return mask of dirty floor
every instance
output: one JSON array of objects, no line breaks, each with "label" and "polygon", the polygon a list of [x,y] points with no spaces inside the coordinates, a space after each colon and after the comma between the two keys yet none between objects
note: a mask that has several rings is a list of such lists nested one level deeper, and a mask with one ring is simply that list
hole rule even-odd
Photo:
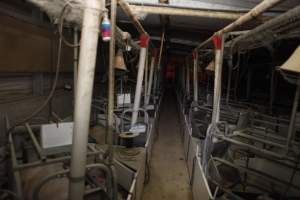
[{"label": "dirty floor", "polygon": [[150,169],[150,182],[145,186],[143,200],[191,200],[192,197],[188,179],[188,174],[186,164],[184,158],[183,147],[180,135],[180,126],[175,94],[171,92],[167,92],[164,97],[159,124],[159,134],[154,144]]}]

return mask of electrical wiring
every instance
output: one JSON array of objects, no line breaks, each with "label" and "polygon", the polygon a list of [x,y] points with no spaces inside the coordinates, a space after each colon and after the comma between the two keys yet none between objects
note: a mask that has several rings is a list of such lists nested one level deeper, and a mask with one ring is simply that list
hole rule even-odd
[{"label": "electrical wiring", "polygon": [[79,43],[75,44],[74,44],[68,41],[67,40],[64,36],[63,33],[63,25],[65,16],[68,6],[71,6],[72,7],[70,3],[71,2],[67,2],[63,8],[61,12],[61,15],[59,19],[59,26],[58,30],[60,38],[61,38],[64,43],[65,44],[70,47],[79,47],[80,45],[80,40]]},{"label": "electrical wiring", "polygon": [[[53,84],[50,92],[45,101],[34,111],[28,116],[26,117],[22,120],[16,123],[11,127],[7,130],[7,133],[12,132],[14,128],[27,122],[30,120],[42,111],[48,104],[52,98],[55,92],[59,76],[61,61],[61,55],[63,38],[60,35],[59,39],[58,48],[58,53],[55,76]],[[64,16],[65,9],[63,9],[61,14],[60,18],[63,18]],[[59,21],[63,23],[63,20],[61,20]],[[65,8],[68,4],[66,4]],[[59,25],[62,26],[62,24]]]}]

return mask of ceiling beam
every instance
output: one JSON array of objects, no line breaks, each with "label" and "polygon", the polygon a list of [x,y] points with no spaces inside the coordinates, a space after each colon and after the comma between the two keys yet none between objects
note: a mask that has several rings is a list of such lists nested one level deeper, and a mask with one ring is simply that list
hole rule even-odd
[{"label": "ceiling beam", "polygon": [[218,19],[222,19],[235,20],[242,16],[245,13],[241,12],[218,11],[204,10],[196,9],[184,8],[168,6],[164,5],[132,5],[131,3],[130,7],[133,12],[138,13],[156,14],[163,15],[184,16],[197,17],[201,17]]},{"label": "ceiling beam", "polygon": [[139,21],[138,17],[132,12],[131,8],[127,2],[126,0],[119,0],[118,2],[120,6],[124,12],[129,18],[136,28],[140,34],[148,35],[149,37],[149,35],[145,30],[142,25]]},{"label": "ceiling beam", "polygon": [[[222,29],[217,32],[216,33],[216,34],[221,35],[230,32],[244,24],[254,19],[255,19],[261,15],[265,12],[269,10],[285,0],[264,0],[256,6],[251,10],[239,18],[237,20],[226,26]],[[194,49],[197,50],[204,47],[210,43],[211,42],[212,42],[214,35],[213,35],[205,41],[203,42]]]}]

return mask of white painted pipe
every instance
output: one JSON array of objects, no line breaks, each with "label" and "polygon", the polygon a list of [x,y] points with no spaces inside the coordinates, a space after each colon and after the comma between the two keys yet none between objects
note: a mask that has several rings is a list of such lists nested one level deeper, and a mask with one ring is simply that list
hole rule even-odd
[{"label": "white painted pipe", "polygon": [[222,72],[223,58],[224,42],[223,35],[215,35],[214,40],[216,50],[215,51],[215,68],[214,87],[214,97],[213,108],[212,119],[212,123],[215,124],[218,122],[219,122],[220,114],[220,110],[221,90]]},{"label": "white painted pipe", "polygon": [[76,25],[74,28],[74,36],[73,40],[75,45],[74,48],[74,64],[73,62],[74,66],[74,75],[73,79],[74,78],[73,82],[74,86],[73,84],[74,99],[74,103],[75,102],[77,83],[78,67],[78,46],[75,44],[78,44],[78,29]]},{"label": "white painted pipe", "polygon": [[197,102],[198,100],[198,54],[195,50],[193,53],[193,60],[194,64],[193,69],[193,85],[194,87],[193,86],[194,90],[194,102]]},{"label": "white painted pipe", "polygon": [[96,58],[98,41],[99,36],[100,18],[101,11],[104,9],[105,3],[104,1],[94,0],[86,0],[83,16],[82,34],[81,36],[79,61],[77,86],[75,106],[72,152],[70,176],[69,195],[69,199],[76,200],[82,200],[83,198],[85,187],[85,170],[88,138],[92,96],[94,79]]},{"label": "white painted pipe", "polygon": [[145,63],[145,67],[144,72],[145,73],[144,80],[144,105],[146,105],[148,90],[148,51],[147,51]]},{"label": "white painted pipe", "polygon": [[126,1],[128,0],[118,0],[118,3],[124,12],[132,22],[132,23],[140,34],[144,35],[149,36],[149,35],[145,30],[139,20],[137,14],[132,11],[128,2]]},{"label": "white painted pipe", "polygon": [[139,13],[156,14],[174,16],[181,16],[198,17],[202,17],[216,19],[236,20],[237,19],[243,15],[244,14],[240,12],[220,11],[204,10],[189,8],[177,7],[173,7],[169,5],[164,5],[160,3],[161,4],[150,4],[134,5],[130,5],[131,10],[135,13]]},{"label": "white painted pipe", "polygon": [[131,125],[133,125],[137,122],[138,114],[138,110],[140,106],[141,95],[142,91],[142,86],[144,73],[146,56],[147,54],[147,49],[149,42],[149,36],[145,35],[142,35],[141,38],[141,44],[139,61],[138,68],[137,82],[136,84],[135,97],[134,101],[133,110],[132,116]]},{"label": "white painted pipe", "polygon": [[150,100],[151,93],[153,80],[154,69],[155,59],[155,53],[152,57],[150,67],[149,81],[148,85],[147,94],[146,101],[146,105],[148,105]]}]

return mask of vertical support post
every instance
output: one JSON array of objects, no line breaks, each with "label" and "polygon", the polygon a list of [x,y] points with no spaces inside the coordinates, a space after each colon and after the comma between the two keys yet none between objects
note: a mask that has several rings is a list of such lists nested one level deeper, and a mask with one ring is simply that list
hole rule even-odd
[{"label": "vertical support post", "polygon": [[146,105],[147,99],[147,95],[148,91],[147,93],[148,87],[148,61],[149,63],[148,58],[149,53],[148,52],[148,48],[147,50],[145,64],[145,66],[144,75],[145,73],[144,78],[145,76],[144,85],[144,105]]},{"label": "vertical support post", "polygon": [[195,51],[193,51],[193,60],[194,64],[193,69],[193,84],[194,92],[193,96],[194,102],[197,102],[198,100],[198,53]]},{"label": "vertical support post", "polygon": [[161,38],[160,48],[159,53],[158,59],[157,66],[155,69],[156,72],[154,78],[154,91],[155,95],[156,93],[159,88],[160,80],[162,71],[161,73],[161,62],[163,50],[163,48],[165,37],[165,31],[163,31]]},{"label": "vertical support post", "polygon": [[140,40],[140,54],[138,68],[137,82],[136,86],[134,103],[133,107],[133,111],[132,116],[131,125],[133,125],[137,122],[138,114],[138,110],[140,106],[140,102],[142,89],[143,78],[145,66],[145,62],[146,58],[147,50],[149,42],[150,39],[148,35],[146,35],[142,34]]},{"label": "vertical support post", "polygon": [[106,2],[97,0],[86,0],[83,14],[82,37],[81,37],[79,61],[77,86],[75,106],[72,150],[69,191],[69,199],[76,200],[82,200],[84,195],[85,173],[86,158],[88,137],[90,116],[93,85],[94,79],[96,58],[98,41],[99,36],[100,16]]},{"label": "vertical support post", "polygon": [[215,46],[215,69],[214,88],[213,110],[212,119],[212,124],[214,124],[214,125],[219,121],[220,113],[220,109],[221,91],[222,71],[223,60],[224,40],[224,36],[222,35],[216,35],[213,37],[213,41]]},{"label": "vertical support post", "polygon": [[77,43],[78,45],[78,28],[76,25],[74,28],[74,34],[73,39],[75,40],[73,40],[75,45],[74,48],[74,55],[73,53],[74,59],[73,57],[74,61],[74,75],[73,79],[74,79],[73,85],[74,101],[75,102],[76,93],[77,85],[78,69],[78,48],[79,50]]},{"label": "vertical support post", "polygon": [[114,111],[114,104],[115,76],[115,40],[116,24],[116,20],[117,10],[116,12],[117,6],[117,0],[111,0],[111,11],[110,15],[111,25],[111,37],[109,45],[109,62],[108,83],[108,104],[107,129],[106,142],[109,146],[108,148],[109,164],[113,164],[113,151],[112,146],[114,141],[113,132]]},{"label": "vertical support post", "polygon": [[288,132],[287,142],[286,147],[288,152],[291,142],[292,138],[293,139],[295,128],[296,117],[298,108],[300,93],[300,78],[297,82],[297,86],[294,99],[292,111],[291,116]]},{"label": "vertical support post", "polygon": [[189,60],[187,56],[186,59],[186,93],[189,100],[190,97],[190,71]]},{"label": "vertical support post", "polygon": [[154,67],[156,59],[157,53],[157,49],[154,49],[153,52],[151,60],[150,68],[149,81],[147,92],[146,105],[150,104],[149,103],[152,89],[153,77],[154,71]]}]

